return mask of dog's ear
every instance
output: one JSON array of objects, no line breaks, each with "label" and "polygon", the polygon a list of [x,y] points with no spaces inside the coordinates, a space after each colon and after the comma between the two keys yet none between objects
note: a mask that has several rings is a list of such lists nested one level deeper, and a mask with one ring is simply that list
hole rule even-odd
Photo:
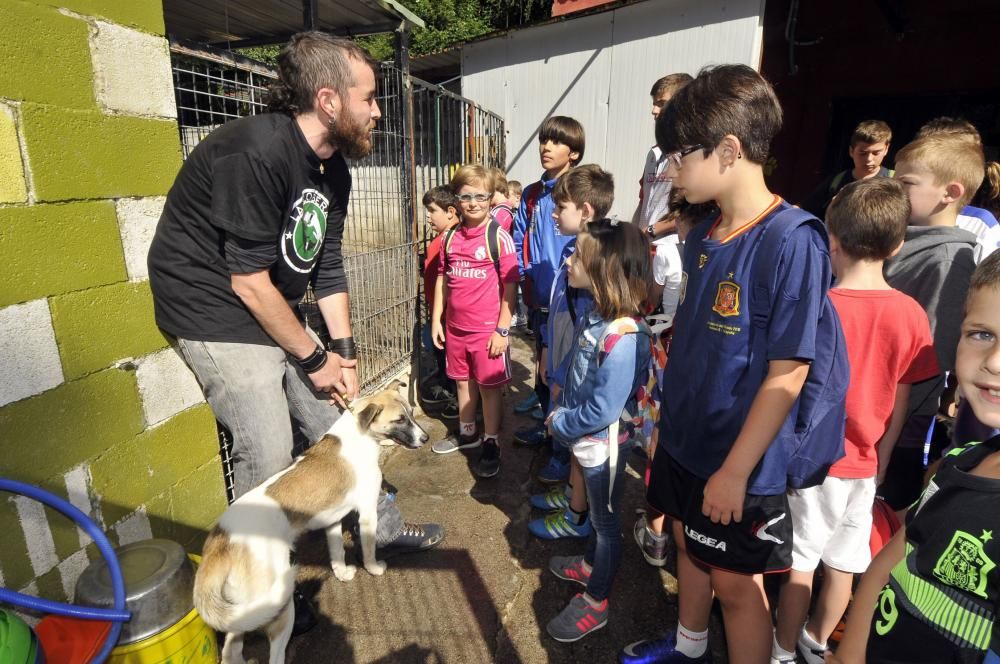
[{"label": "dog's ear", "polygon": [[398,391],[402,393],[404,389],[407,385],[404,381],[396,379],[398,380],[394,380],[389,384],[388,389]]},{"label": "dog's ear", "polygon": [[368,431],[374,421],[382,411],[383,407],[381,405],[374,403],[370,403],[363,408],[357,416],[359,427],[362,431]]}]

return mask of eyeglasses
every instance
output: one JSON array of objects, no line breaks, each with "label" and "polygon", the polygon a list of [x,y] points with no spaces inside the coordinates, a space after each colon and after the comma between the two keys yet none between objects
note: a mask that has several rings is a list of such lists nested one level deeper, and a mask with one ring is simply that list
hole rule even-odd
[{"label": "eyeglasses", "polygon": [[462,203],[470,203],[473,201],[480,203],[484,203],[488,201],[493,197],[489,194],[481,193],[475,194],[463,194],[456,197]]},{"label": "eyeglasses", "polygon": [[676,169],[682,168],[682,161],[684,157],[698,150],[703,149],[705,146],[701,144],[696,144],[668,154],[666,156],[668,163],[672,163]]}]

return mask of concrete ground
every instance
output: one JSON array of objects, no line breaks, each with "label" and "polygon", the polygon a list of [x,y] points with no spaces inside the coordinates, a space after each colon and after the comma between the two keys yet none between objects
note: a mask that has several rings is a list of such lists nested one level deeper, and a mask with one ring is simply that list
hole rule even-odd
[{"label": "concrete ground", "polygon": [[[606,627],[574,644],[561,644],[548,637],[543,627],[582,587],[556,578],[546,569],[550,556],[583,553],[584,540],[541,541],[529,535],[525,523],[538,516],[527,504],[527,496],[544,488],[533,478],[548,458],[544,451],[513,446],[513,432],[535,421],[514,414],[511,407],[532,389],[531,338],[511,336],[514,377],[506,396],[502,435],[502,469],[497,477],[479,481],[470,470],[478,451],[441,456],[432,453],[430,443],[417,451],[394,447],[383,458],[384,478],[398,488],[399,507],[408,522],[441,522],[448,532],[445,541],[435,550],[390,559],[386,574],[375,578],[362,571],[347,584],[336,580],[328,568],[325,538],[311,535],[300,544],[302,588],[314,595],[321,623],[309,633],[292,639],[286,660],[292,664],[315,664],[322,662],[470,664],[474,663],[531,664],[547,662],[614,662],[619,649],[632,641],[661,635],[676,624],[677,608],[673,558],[663,570],[645,563],[631,533],[637,509],[643,505],[643,459],[630,456],[623,507],[624,555],[611,599],[611,617]],[[447,435],[444,423],[422,414],[421,421],[433,441]],[[716,662],[724,661],[724,645],[716,615],[711,640]],[[247,654],[267,662],[266,642],[259,638],[248,641]]]}]

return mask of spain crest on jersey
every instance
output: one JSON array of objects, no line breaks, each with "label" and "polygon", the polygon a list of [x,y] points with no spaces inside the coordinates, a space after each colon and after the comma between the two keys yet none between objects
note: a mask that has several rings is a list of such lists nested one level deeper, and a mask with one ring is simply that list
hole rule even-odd
[{"label": "spain crest on jersey", "polygon": [[[957,529],[948,547],[938,560],[933,570],[933,575],[943,582],[967,592],[986,598],[987,576],[996,565],[985,553],[983,543],[979,538]],[[982,541],[992,540],[992,532],[983,530]]]},{"label": "spain crest on jersey", "polygon": [[740,302],[741,286],[733,281],[723,281],[718,284],[717,293],[712,310],[722,316],[727,317],[736,316],[740,314]]}]

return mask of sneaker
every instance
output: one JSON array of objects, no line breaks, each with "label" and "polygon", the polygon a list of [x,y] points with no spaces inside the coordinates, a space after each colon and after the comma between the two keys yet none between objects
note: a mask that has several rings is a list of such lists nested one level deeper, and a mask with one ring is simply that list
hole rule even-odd
[{"label": "sneaker", "polygon": [[657,539],[648,527],[645,514],[636,521],[634,528],[634,537],[646,561],[651,565],[657,567],[663,567],[666,562],[666,553],[667,537],[665,535]]},{"label": "sneaker", "polygon": [[796,656],[793,654],[787,657],[776,657],[772,655],[770,659],[770,664],[796,664]]},{"label": "sneaker", "polygon": [[619,653],[619,664],[706,664],[710,661],[708,651],[701,657],[692,658],[676,650],[676,635],[672,633],[663,639],[638,641],[627,646]]},{"label": "sneaker", "polygon": [[544,517],[529,521],[528,528],[531,533],[540,539],[551,540],[566,538],[588,538],[591,533],[591,524],[589,519],[585,517],[581,524],[577,525],[573,524],[568,517],[568,509],[557,513],[550,514]]},{"label": "sneaker", "polygon": [[310,602],[305,597],[300,590],[293,591],[294,615],[292,634],[294,637],[305,633],[311,630],[319,623],[315,612]]},{"label": "sneaker", "polygon": [[570,504],[569,498],[570,486],[564,487],[556,487],[545,493],[531,495],[528,502],[533,508],[548,512],[561,511],[568,508]]},{"label": "sneaker", "polygon": [[554,457],[550,457],[548,462],[539,472],[537,476],[538,480],[545,484],[553,484],[567,481],[569,476],[569,463],[563,463]]},{"label": "sneaker", "polygon": [[527,325],[527,317],[515,313],[512,317],[510,326],[513,328],[517,328],[522,327]]},{"label": "sneaker", "polygon": [[500,467],[501,454],[499,442],[493,438],[488,438],[483,441],[481,453],[475,468],[475,474],[481,478],[488,478],[493,477],[498,474]]},{"label": "sneaker", "polygon": [[575,582],[585,587],[589,581],[591,570],[586,569],[583,563],[583,555],[575,556],[555,556],[551,558],[549,565],[549,570],[556,576],[561,579]]},{"label": "sneaker", "polygon": [[432,452],[439,454],[448,454],[463,449],[472,449],[480,446],[482,441],[478,433],[466,436],[456,432],[445,439],[437,442],[432,445]]},{"label": "sneaker", "polygon": [[529,416],[534,419],[538,421],[545,421],[545,411],[539,406],[533,409],[529,412]]},{"label": "sneaker", "polygon": [[445,531],[441,525],[428,523],[422,524],[404,523],[403,528],[394,540],[386,544],[376,546],[376,560],[383,560],[397,555],[427,550],[438,546],[445,536]]},{"label": "sneaker", "polygon": [[538,395],[532,391],[528,396],[514,405],[514,412],[518,414],[523,414],[529,412],[540,405]]},{"label": "sneaker", "polygon": [[551,637],[559,642],[566,643],[574,642],[603,627],[607,624],[608,616],[608,603],[605,599],[598,607],[594,607],[584,598],[583,594],[577,594],[563,610],[547,624],[546,630]]},{"label": "sneaker", "polygon": [[532,447],[538,447],[548,442],[548,436],[545,428],[541,426],[533,426],[516,431],[513,438],[515,443],[523,446]]},{"label": "sneaker", "polygon": [[438,414],[442,419],[449,420],[457,420],[459,417],[459,411],[457,401],[451,401],[444,406],[444,407]]},{"label": "sneaker", "polygon": [[798,653],[806,664],[823,664],[825,660],[825,654],[826,648],[814,648],[805,642],[805,627],[802,628],[796,645]]},{"label": "sneaker", "polygon": [[421,401],[428,405],[435,405],[447,403],[455,400],[455,394],[438,384],[434,384],[422,391],[421,397]]}]

